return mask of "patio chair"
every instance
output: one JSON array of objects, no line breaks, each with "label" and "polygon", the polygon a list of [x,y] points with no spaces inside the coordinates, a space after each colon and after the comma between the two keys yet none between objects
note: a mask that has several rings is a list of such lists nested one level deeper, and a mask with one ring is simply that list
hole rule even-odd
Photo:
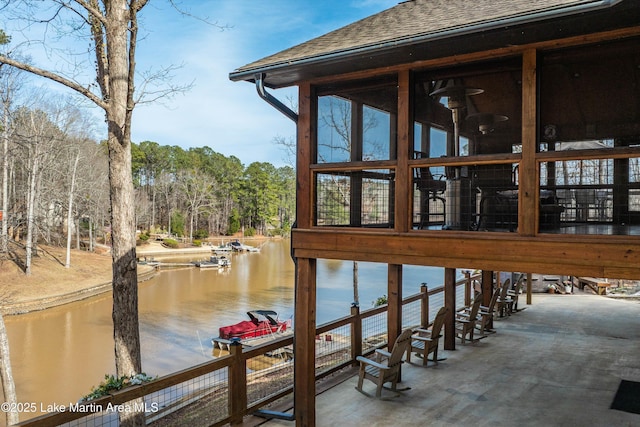
[{"label": "patio chair", "polygon": [[500,288],[501,292],[496,303],[496,310],[499,314],[500,317],[509,316],[511,315],[511,311],[513,300],[509,295],[510,279],[506,279]]},{"label": "patio chair", "polygon": [[446,307],[441,307],[435,317],[432,325],[430,329],[419,328],[414,330],[414,334],[407,349],[406,360],[407,362],[411,363],[411,353],[415,353],[422,358],[422,365],[425,366],[428,364],[428,355],[432,352],[432,361],[437,364],[438,360],[437,356],[438,350],[439,338],[442,336],[441,331],[448,308]]},{"label": "patio chair", "polygon": [[495,331],[487,327],[492,321],[494,317],[495,307],[497,301],[500,296],[501,292],[501,288],[497,288],[494,292],[488,306],[480,305],[478,313],[480,317],[480,325],[475,324],[480,333],[480,335],[484,337],[488,333],[495,333]]},{"label": "patio chair", "polygon": [[518,299],[523,283],[523,277],[521,276],[516,283],[513,289],[509,289],[507,292],[507,297],[511,299],[508,309],[509,313],[516,313],[523,310],[525,308],[518,308]]},{"label": "patio chair", "polygon": [[395,393],[394,397],[398,397],[400,391],[408,390],[408,388],[402,389],[397,389],[397,384],[399,377],[400,367],[402,363],[402,357],[410,343],[412,333],[412,329],[405,329],[397,338],[390,352],[380,349],[375,349],[375,360],[370,359],[362,356],[357,356],[356,360],[360,362],[359,377],[358,384],[355,389],[368,396],[373,397],[362,389],[364,378],[368,379],[375,383],[377,387],[375,397],[382,399],[382,388],[385,383],[391,382],[391,387],[387,388]]},{"label": "patio chair", "polygon": [[474,339],[474,330],[476,326],[476,323],[479,317],[479,311],[482,299],[482,293],[477,294],[469,310],[466,310],[456,313],[455,320],[455,326],[456,336],[461,339],[461,343],[465,345],[467,334],[469,337],[469,341],[473,343],[479,339]]}]

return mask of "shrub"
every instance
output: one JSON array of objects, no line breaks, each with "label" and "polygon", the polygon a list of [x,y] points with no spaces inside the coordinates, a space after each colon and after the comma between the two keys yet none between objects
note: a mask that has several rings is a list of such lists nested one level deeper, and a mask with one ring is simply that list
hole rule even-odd
[{"label": "shrub", "polygon": [[198,247],[202,246],[202,241],[198,239],[194,239],[192,243],[193,245]]},{"label": "shrub", "polygon": [[113,375],[105,375],[105,380],[98,385],[98,387],[93,387],[90,393],[79,400],[82,402],[90,401],[110,394],[110,392],[117,391],[129,386],[141,384],[152,381],[156,378],[148,376],[144,372],[130,377],[124,376],[117,378]]},{"label": "shrub", "polygon": [[388,300],[387,295],[382,295],[384,296],[379,297],[374,301],[372,303],[374,307],[378,307],[384,305],[388,303]]},{"label": "shrub", "polygon": [[244,236],[249,237],[255,236],[256,234],[256,229],[252,227],[247,227],[244,232]]},{"label": "shrub", "polygon": [[193,236],[195,239],[199,239],[201,240],[207,238],[209,235],[208,231],[205,229],[199,229],[194,232]]},{"label": "shrub", "polygon": [[176,240],[172,239],[164,239],[163,242],[164,245],[170,248],[179,248],[179,244]]}]

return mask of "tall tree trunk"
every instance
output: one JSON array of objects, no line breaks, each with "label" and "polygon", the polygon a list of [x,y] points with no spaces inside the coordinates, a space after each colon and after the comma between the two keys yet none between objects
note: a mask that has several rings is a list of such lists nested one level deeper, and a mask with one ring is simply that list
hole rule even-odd
[{"label": "tall tree trunk", "polygon": [[2,136],[3,142],[2,181],[2,218],[0,218],[2,224],[2,228],[0,236],[0,251],[6,254],[8,251],[8,178],[9,160],[8,156],[9,134],[9,108],[6,102],[3,106],[4,107]]},{"label": "tall tree trunk", "polygon": [[[142,372],[138,312],[138,302],[134,194],[131,155],[131,142],[130,127],[133,108],[133,74],[137,26],[134,13],[129,8],[129,2],[124,0],[105,2],[107,15],[110,19],[105,24],[107,44],[108,80],[109,105],[106,111],[108,127],[109,173],[111,208],[113,277],[113,306],[112,313],[114,332],[116,371],[118,376],[131,376]],[[144,412],[121,414],[120,421],[121,426],[141,426],[145,425]]]},{"label": "tall tree trunk", "polygon": [[76,172],[80,154],[79,155],[79,151],[76,155],[73,168],[72,169],[72,174],[68,200],[67,227],[67,237],[66,258],[65,267],[69,269],[71,260],[70,257],[71,242],[72,236],[71,229],[72,229],[71,225],[73,220],[73,214],[72,216],[73,208],[73,195],[75,190]]},{"label": "tall tree trunk", "polygon": [[27,208],[27,233],[25,247],[25,274],[30,276],[31,272],[32,255],[34,237],[35,205],[37,187],[36,183],[37,179],[39,163],[37,153],[34,153],[32,167],[29,173],[28,205]]},{"label": "tall tree trunk", "polygon": [[[9,404],[9,408],[15,408],[17,401],[16,391],[12,373],[8,338],[6,329],[2,314],[0,312],[0,374],[2,385],[4,401]],[[19,413],[16,411],[6,411],[6,425],[10,426],[19,423]]]},{"label": "tall tree trunk", "polygon": [[90,252],[94,252],[93,230],[93,223],[91,215],[89,218],[89,250]]}]

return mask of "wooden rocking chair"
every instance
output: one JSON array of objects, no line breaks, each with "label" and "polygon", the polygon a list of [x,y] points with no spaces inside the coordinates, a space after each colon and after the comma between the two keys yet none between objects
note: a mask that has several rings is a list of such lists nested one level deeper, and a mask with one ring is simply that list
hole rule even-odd
[{"label": "wooden rocking chair", "polygon": [[446,307],[441,307],[436,316],[430,329],[419,328],[414,330],[414,334],[407,349],[406,360],[407,362],[411,363],[411,353],[415,352],[418,356],[422,358],[422,363],[424,367],[428,364],[428,356],[431,352],[433,354],[432,361],[437,364],[438,360],[437,356],[438,350],[439,338],[442,336],[441,331],[448,308]]},{"label": "wooden rocking chair", "polygon": [[465,345],[467,334],[469,337],[469,341],[473,343],[479,339],[474,339],[474,332],[479,315],[479,311],[482,299],[482,293],[476,295],[473,303],[469,309],[461,312],[456,313],[455,324],[456,336],[461,339],[461,343]]},{"label": "wooden rocking chair", "polygon": [[362,356],[357,356],[356,360],[360,362],[359,379],[356,389],[365,395],[373,397],[362,389],[363,381],[366,377],[377,385],[375,397],[382,398],[382,388],[385,383],[391,382],[391,387],[388,389],[394,392],[396,398],[400,391],[408,390],[408,388],[400,390],[397,386],[402,358],[410,342],[413,331],[410,329],[405,329],[397,338],[390,352],[380,349],[376,349],[375,354],[375,360],[370,359]]},{"label": "wooden rocking chair", "polygon": [[511,315],[511,311],[513,299],[509,295],[510,279],[506,279],[504,283],[502,284],[501,288],[501,292],[496,304],[497,306],[496,308],[500,316],[500,317],[509,316]]},{"label": "wooden rocking chair", "polygon": [[489,333],[495,333],[495,330],[489,329],[488,326],[492,321],[494,317],[495,305],[500,296],[501,292],[501,288],[497,288],[494,292],[488,306],[480,305],[478,313],[480,317],[480,324],[478,329],[482,337]]}]

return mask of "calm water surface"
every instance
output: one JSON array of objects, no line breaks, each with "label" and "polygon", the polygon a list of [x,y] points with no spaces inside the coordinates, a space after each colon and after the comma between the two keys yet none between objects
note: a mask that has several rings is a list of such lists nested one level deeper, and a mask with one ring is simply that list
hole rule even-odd
[{"label": "calm water surface", "polygon": [[[289,240],[265,242],[259,253],[232,254],[232,267],[227,270],[187,268],[165,271],[140,285],[139,302],[143,370],[150,375],[163,375],[213,359],[210,338],[218,335],[217,331],[220,326],[245,320],[247,310],[268,309],[277,311],[282,320],[293,316],[294,286],[294,265],[289,255]],[[55,403],[63,405],[75,402],[102,381],[105,375],[115,373],[111,313],[111,294],[105,295],[43,311],[5,318],[10,344],[12,368],[19,402],[34,402],[40,407]],[[348,314],[353,300],[353,262],[320,260],[318,264],[318,325]],[[375,299],[386,293],[387,268],[385,264],[359,263],[359,296],[362,309],[370,308]],[[403,271],[404,296],[419,292],[420,283],[425,282],[438,287],[443,281],[443,269],[406,266]],[[173,259],[187,262],[188,258]],[[31,416],[22,415],[21,421]]]}]

